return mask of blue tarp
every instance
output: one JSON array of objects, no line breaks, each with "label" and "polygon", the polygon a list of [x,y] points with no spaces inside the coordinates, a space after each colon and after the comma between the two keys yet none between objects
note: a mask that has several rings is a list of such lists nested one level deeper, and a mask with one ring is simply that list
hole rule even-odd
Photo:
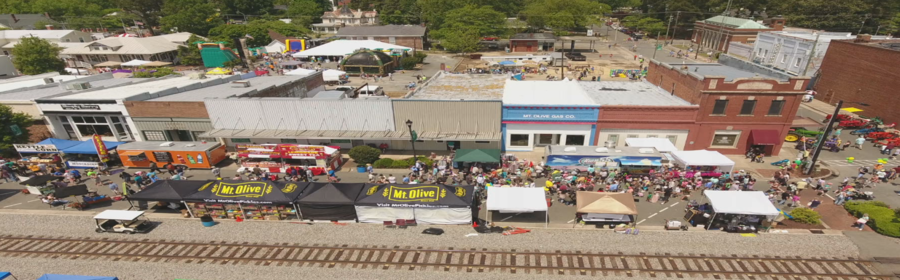
[{"label": "blue tarp", "polygon": [[118,280],[118,277],[96,276],[91,276],[71,275],[49,274],[45,274],[36,280]]},{"label": "blue tarp", "polygon": [[[46,145],[55,145],[57,149],[61,151],[64,149],[77,145],[81,143],[80,141],[67,140],[63,139],[49,138],[35,144]],[[19,152],[22,153],[43,153],[41,152]]]},{"label": "blue tarp", "polygon": [[619,158],[620,165],[631,166],[661,166],[661,158],[651,158],[631,157],[627,156]]},{"label": "blue tarp", "polygon": [[516,63],[512,61],[500,61],[498,64],[506,66],[507,65],[515,65]]},{"label": "blue tarp", "polygon": [[9,272],[0,272],[0,280],[4,279],[12,275],[11,274],[10,272]]},{"label": "blue tarp", "polygon": [[[85,140],[74,146],[69,147],[65,149],[59,149],[63,152],[67,154],[97,154],[94,144],[92,140]],[[126,143],[127,142],[117,142],[103,141],[106,146],[107,150],[113,150],[119,145]]]}]

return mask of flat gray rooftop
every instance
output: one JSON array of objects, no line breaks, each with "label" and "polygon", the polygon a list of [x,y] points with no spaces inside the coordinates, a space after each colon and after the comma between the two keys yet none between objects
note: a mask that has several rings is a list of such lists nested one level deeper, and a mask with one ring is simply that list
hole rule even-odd
[{"label": "flat gray rooftop", "polygon": [[161,144],[167,142],[157,141],[141,141],[137,142],[131,142],[120,145],[116,149],[120,151],[131,150],[158,151],[205,151],[213,149],[221,145],[219,142],[209,142],[205,143],[199,142],[185,142],[173,141],[173,146],[160,146]]},{"label": "flat gray rooftop", "polygon": [[585,81],[577,82],[595,103],[602,106],[607,105],[655,106],[691,106],[692,104],[678,97],[665,92],[649,82],[611,81],[603,81],[597,82]]},{"label": "flat gray rooftop", "polygon": [[109,88],[128,84],[141,82],[148,79],[134,78],[112,78],[100,80],[86,82],[91,85],[91,89],[87,90],[69,90],[57,83],[48,85],[43,87],[26,89],[18,91],[13,91],[0,93],[0,100],[11,101],[23,101],[39,99],[59,94],[83,92],[94,90],[99,90],[105,88]]},{"label": "flat gray rooftop", "polygon": [[679,69],[685,65],[689,68],[685,71],[696,73],[702,76],[716,76],[725,77],[725,81],[733,81],[740,78],[755,78],[753,77],[765,78],[781,80],[781,79],[736,68],[719,64],[670,64],[670,65]]},{"label": "flat gray rooftop", "polygon": [[408,99],[427,100],[502,100],[504,90],[505,82],[509,79],[509,75],[477,74],[449,74],[443,73],[427,83],[428,84],[416,90]]},{"label": "flat gray rooftop", "polygon": [[233,84],[229,81],[222,81],[225,83],[186,91],[179,93],[148,100],[149,101],[202,101],[209,98],[218,98],[239,97],[260,91],[294,82],[305,78],[305,76],[261,76],[242,80],[250,83],[250,87],[239,87]]}]

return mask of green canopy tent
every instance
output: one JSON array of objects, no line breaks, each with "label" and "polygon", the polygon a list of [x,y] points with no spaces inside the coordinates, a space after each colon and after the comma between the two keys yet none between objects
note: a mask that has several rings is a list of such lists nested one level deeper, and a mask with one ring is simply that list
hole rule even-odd
[{"label": "green canopy tent", "polygon": [[501,163],[501,153],[499,149],[456,149],[456,155],[453,162],[468,162],[491,163]]}]

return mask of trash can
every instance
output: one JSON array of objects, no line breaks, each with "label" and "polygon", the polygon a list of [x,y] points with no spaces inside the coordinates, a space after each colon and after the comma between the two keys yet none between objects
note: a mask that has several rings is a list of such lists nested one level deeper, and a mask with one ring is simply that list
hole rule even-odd
[{"label": "trash can", "polygon": [[367,170],[366,166],[358,166],[357,169],[358,173],[364,173],[368,172],[365,170]]},{"label": "trash can", "polygon": [[213,219],[210,215],[204,215],[200,217],[200,219],[204,227],[211,227],[215,225],[215,223]]}]

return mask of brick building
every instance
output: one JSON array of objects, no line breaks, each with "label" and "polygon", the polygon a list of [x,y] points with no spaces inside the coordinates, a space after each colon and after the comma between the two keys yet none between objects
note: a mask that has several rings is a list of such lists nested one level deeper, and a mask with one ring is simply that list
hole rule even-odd
[{"label": "brick building", "polygon": [[[684,112],[678,124],[691,130],[684,150],[692,150],[705,149],[718,151],[724,154],[744,154],[750,146],[760,145],[768,155],[778,155],[785,136],[796,120],[795,116],[810,78],[802,77],[781,79],[765,76],[731,67],[715,64],[697,64],[671,65],[653,60],[649,65],[647,80],[669,93],[698,106],[692,128],[686,119],[688,113]],[[666,114],[675,116],[674,111]],[[674,118],[669,121],[675,121],[680,119]]]},{"label": "brick building", "polygon": [[900,122],[900,112],[896,107],[896,92],[900,85],[900,75],[896,70],[900,64],[900,39],[880,40],[872,41],[870,35],[860,35],[854,40],[832,40],[819,71],[819,76],[814,88],[818,93],[815,98],[834,105],[840,100],[847,102],[862,102],[870,105],[863,108],[866,116],[877,116],[883,118],[886,123]]},{"label": "brick building", "polygon": [[700,44],[703,50],[712,49],[723,52],[727,52],[731,42],[737,42],[747,44],[753,44],[759,32],[772,31],[779,31],[783,30],[785,21],[781,18],[773,18],[766,21],[767,24],[759,23],[749,19],[738,18],[725,16],[716,16],[705,20],[697,21],[694,25],[694,29],[691,41],[696,44]]},{"label": "brick building", "polygon": [[512,52],[537,52],[554,51],[554,45],[557,39],[552,33],[520,33],[512,36],[509,40],[510,48]]},{"label": "brick building", "polygon": [[412,25],[386,25],[384,26],[350,26],[342,28],[338,32],[336,37],[351,40],[372,40],[412,48],[416,50],[423,50],[427,44],[426,33],[426,29],[424,26]]}]

